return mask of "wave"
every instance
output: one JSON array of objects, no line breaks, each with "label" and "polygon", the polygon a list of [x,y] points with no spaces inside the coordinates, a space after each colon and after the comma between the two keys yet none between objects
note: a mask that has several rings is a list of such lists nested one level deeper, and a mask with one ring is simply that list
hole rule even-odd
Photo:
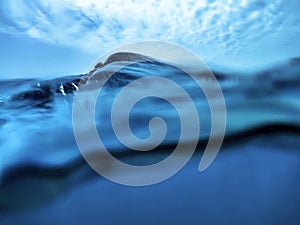
[{"label": "wave", "polygon": [[[2,185],[6,185],[24,177],[37,177],[57,179],[66,178],[77,172],[78,170],[87,165],[84,159],[80,156],[68,162],[58,165],[49,165],[34,163],[25,163],[5,170],[1,177],[1,181]],[[258,137],[274,136],[279,135],[289,135],[298,136],[300,133],[300,125],[281,123],[274,123],[272,124],[267,124],[258,126],[243,130],[238,133],[233,133],[225,137],[223,144],[225,148],[232,145],[237,145],[241,143],[246,143]],[[154,154],[151,152],[142,153],[134,151],[135,152],[126,151],[128,152],[120,151],[114,154],[114,155],[121,159],[124,157],[133,157],[137,155],[141,155]],[[170,152],[170,149],[174,149],[174,145],[168,144],[170,145],[163,145],[159,146],[159,154],[165,151]],[[201,151],[206,146],[208,139],[199,140],[197,147],[198,151]]]},{"label": "wave", "polygon": [[[28,163],[20,164],[10,168],[6,168],[1,178],[0,193],[0,214],[5,213],[23,210],[27,210],[53,200],[72,188],[73,185],[81,184],[91,179],[95,179],[100,176],[90,169],[83,158],[79,156],[70,161],[55,166],[35,163]],[[245,144],[258,137],[266,138],[268,136],[275,138],[278,136],[287,135],[294,136],[296,140],[300,134],[300,125],[288,124],[281,123],[283,124],[268,124],[255,127],[235,133],[226,136],[223,143],[223,148],[228,150],[228,147],[233,146],[237,146],[241,144]],[[149,153],[149,152],[142,154],[142,157],[146,157],[150,155],[162,155],[169,154],[177,146],[173,145],[163,145],[158,148],[153,150],[157,153]],[[142,153],[134,152],[129,152],[119,151],[115,156],[121,160],[132,157],[137,157]],[[20,190],[20,186],[26,187],[33,190],[38,186],[43,190],[41,191],[35,191],[35,196],[34,198],[21,188]],[[203,139],[198,142],[197,153],[207,145],[207,139]],[[78,176],[79,172],[84,170],[84,176]],[[299,145],[299,139],[295,144]],[[55,191],[53,191],[53,187],[55,187]],[[16,200],[16,196],[18,196],[17,202]],[[74,179],[77,175],[78,177]]]},{"label": "wave", "polygon": [[[176,145],[180,130],[178,126],[178,114],[168,103],[155,99],[143,102],[134,109],[132,113],[135,123],[131,124],[134,132],[141,137],[147,136],[149,132],[147,124],[150,119],[157,115],[161,116],[166,120],[168,127],[168,132],[164,141],[154,151],[146,152],[137,152],[126,148],[117,141],[109,121],[107,120],[113,100],[124,86],[139,78],[149,76],[161,76],[172,79],[186,89],[194,101],[201,119],[201,133],[196,151],[201,152],[207,144],[210,132],[210,124],[211,120],[207,103],[201,91],[193,85],[193,81],[175,66],[146,56],[130,53],[118,53],[111,56],[103,63],[98,63],[90,73],[47,80],[25,79],[0,81],[0,145],[1,149],[0,156],[1,167],[0,182],[0,212],[10,212],[16,210],[26,209],[54,199],[74,186],[97,176],[89,168],[78,151],[73,135],[72,128],[71,113],[73,98],[81,83],[92,82],[92,77],[100,78],[116,67],[120,69],[111,78],[104,89],[97,111],[101,113],[96,117],[97,126],[103,130],[103,136],[113,155],[122,160],[131,162],[136,157],[143,158],[142,163],[147,163],[160,160],[170,154]],[[214,73],[219,81],[225,98],[228,117],[227,122],[227,129],[222,148],[228,150],[235,146],[239,146],[260,138],[267,141],[267,137],[273,138],[275,142],[280,142],[279,137],[297,137],[300,133],[300,118],[299,90],[300,80],[298,75],[300,70],[299,59],[293,59],[254,71],[233,72],[225,69],[221,72],[213,68]],[[28,196],[27,192],[22,190],[20,186],[32,188],[41,187],[39,191],[34,198]],[[299,144],[296,140],[289,148]],[[87,170],[84,175],[77,176]],[[124,67],[124,63],[131,63]],[[53,186],[56,191],[53,195]],[[204,80],[208,86],[210,83]],[[176,97],[176,93],[171,93]]]}]

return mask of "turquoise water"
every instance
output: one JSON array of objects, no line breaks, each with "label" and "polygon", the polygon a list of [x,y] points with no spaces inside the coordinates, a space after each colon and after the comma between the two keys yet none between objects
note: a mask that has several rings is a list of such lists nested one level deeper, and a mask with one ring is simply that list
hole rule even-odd
[{"label": "turquoise water", "polygon": [[[220,84],[225,98],[227,113],[227,125],[225,139],[219,155],[210,167],[202,173],[197,170],[200,159],[209,136],[211,118],[206,100],[202,92],[186,74],[174,66],[159,61],[139,62],[128,65],[114,74],[104,88],[98,100],[96,112],[96,123],[107,147],[119,160],[136,165],[148,165],[166,158],[176,146],[180,132],[178,113],[169,103],[155,98],[148,98],[136,104],[132,111],[130,122],[133,133],[142,139],[149,135],[148,121],[155,116],[161,116],[166,122],[168,129],[165,139],[155,150],[147,153],[133,151],[124,147],[114,135],[109,115],[113,100],[123,87],[134,80],[147,76],[161,76],[172,80],[187,90],[195,103],[201,122],[201,132],[196,152],[186,166],[177,174],[164,182],[148,187],[127,187],[110,182],[94,172],[83,159],[76,144],[72,127],[72,104],[79,81],[88,75],[80,75],[61,77],[54,79],[36,79],[0,80],[0,216],[1,224],[59,224],[63,223],[78,224],[139,224],[171,224],[203,224],[298,224],[300,219],[298,212],[300,206],[299,189],[300,162],[299,145],[300,126],[299,79],[300,64],[298,57],[266,65],[250,71],[212,68]],[[122,60],[107,64],[97,70],[102,74],[114,67],[122,65]],[[173,97],[180,101],[176,93],[172,93]],[[111,167],[111,173],[117,172]],[[81,123],[85,123],[84,116]],[[211,84],[204,80],[208,86]]]}]

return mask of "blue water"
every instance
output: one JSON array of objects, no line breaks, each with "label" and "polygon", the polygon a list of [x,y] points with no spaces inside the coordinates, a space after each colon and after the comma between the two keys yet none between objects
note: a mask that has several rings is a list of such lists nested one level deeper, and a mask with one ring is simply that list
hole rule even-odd
[{"label": "blue water", "polygon": [[[140,139],[149,136],[148,121],[155,116],[161,116],[169,127],[164,141],[155,151],[146,153],[133,151],[124,147],[114,135],[109,116],[111,105],[117,94],[125,85],[139,78],[147,76],[159,76],[171,79],[185,88],[194,101],[201,119],[201,132],[196,152],[190,162],[177,174],[164,182],[148,187],[127,187],[110,182],[94,172],[83,159],[76,144],[72,128],[72,103],[80,81],[94,74],[67,76],[48,80],[36,79],[0,80],[0,224],[60,224],[64,223],[81,224],[177,224],[299,224],[300,184],[298,180],[300,173],[300,126],[299,79],[300,63],[298,57],[267,65],[251,72],[225,69],[220,70],[212,68],[220,84],[225,98],[227,113],[227,127],[224,142],[219,154],[214,163],[205,171],[200,173],[197,168],[209,135],[211,119],[207,102],[202,92],[184,72],[168,64],[157,60],[130,64],[114,74],[104,88],[97,103],[96,118],[97,127],[110,151],[119,159],[125,162],[137,165],[148,165],[160,161],[169,155],[176,146],[180,131],[176,110],[167,102],[154,98],[148,98],[138,103],[131,112],[130,123],[133,131]],[[122,59],[116,62],[108,63],[94,72],[103,75],[113,67],[117,67],[122,64]],[[175,100],[177,95],[173,93]]]}]

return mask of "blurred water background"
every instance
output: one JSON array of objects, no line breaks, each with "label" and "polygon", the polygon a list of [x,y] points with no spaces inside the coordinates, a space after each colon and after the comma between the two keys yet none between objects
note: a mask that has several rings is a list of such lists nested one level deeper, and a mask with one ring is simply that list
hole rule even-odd
[{"label": "blurred water background", "polygon": [[[117,2],[137,16],[129,22],[128,15],[113,3],[96,4],[92,1],[63,1],[62,5],[54,1],[43,1],[37,2],[21,1],[1,2],[1,34],[1,68],[4,72],[0,80],[0,225],[24,224],[183,224],[299,224],[300,191],[300,156],[299,152],[300,116],[299,90],[300,80],[299,38],[300,6],[298,1],[227,1],[216,1],[204,1],[198,4],[190,2],[173,4],[164,1],[148,7],[140,6],[133,12],[133,2]],[[72,128],[72,102],[79,82],[85,74],[84,65],[98,54],[120,44],[145,39],[157,39],[181,44],[199,55],[207,62],[219,81],[225,98],[228,120],[224,143],[216,160],[205,172],[199,173],[197,168],[208,137],[210,118],[209,108],[203,94],[185,74],[168,64],[159,61],[134,63],[120,70],[111,78],[99,103],[98,109],[109,110],[113,99],[123,86],[134,80],[149,74],[172,79],[186,89],[196,103],[201,121],[201,133],[198,147],[193,157],[179,173],[162,183],[147,187],[127,187],[110,182],[95,173],[82,158],[75,141]],[[169,127],[165,142],[151,153],[138,153],[122,147],[114,135],[105,113],[96,118],[110,150],[120,160],[137,165],[146,165],[157,162],[167,157],[174,148],[179,135],[178,117],[175,110],[168,103],[152,98],[139,103],[132,111],[131,123],[133,132],[141,138],[149,136],[148,123],[153,116],[162,116]],[[101,46],[87,57],[67,50],[56,59],[43,43],[25,45],[24,37],[35,38],[51,44],[72,45],[90,49]],[[110,63],[99,69],[101,74],[122,61]],[[78,72],[74,71],[72,60],[78,63]],[[22,67],[11,63],[13,61],[23,61]],[[100,9],[107,16],[98,17]],[[72,25],[75,17],[78,25]],[[16,35],[7,41],[8,35]],[[33,53],[27,58],[30,48]],[[106,24],[116,24],[112,28]],[[111,38],[103,39],[101,35]],[[39,61],[40,55],[44,63]]]}]

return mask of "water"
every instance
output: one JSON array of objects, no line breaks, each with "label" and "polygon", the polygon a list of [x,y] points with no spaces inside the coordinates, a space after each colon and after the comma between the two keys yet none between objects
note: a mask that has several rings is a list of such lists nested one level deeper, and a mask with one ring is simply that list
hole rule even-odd
[{"label": "water", "polygon": [[[18,224],[22,222],[28,224],[59,224],[63,221],[73,224],[114,224],[121,221],[125,224],[140,223],[149,224],[173,221],[180,223],[199,224],[200,222],[214,224],[226,223],[235,224],[281,224],[289,220],[289,224],[298,224],[299,220],[298,210],[300,206],[299,189],[300,162],[299,145],[300,124],[299,79],[300,61],[294,58],[260,68],[250,72],[226,70],[214,71],[221,86],[225,98],[227,111],[227,127],[224,143],[216,160],[207,171],[200,173],[197,170],[201,155],[208,139],[211,119],[207,102],[202,92],[184,72],[166,63],[158,61],[139,62],[129,65],[115,73],[104,88],[97,103],[96,120],[98,131],[102,136],[104,143],[119,160],[136,165],[147,165],[155,163],[167,157],[176,146],[180,133],[177,111],[167,102],[154,97],[142,100],[133,108],[130,119],[130,123],[133,133],[142,139],[149,136],[149,120],[155,116],[162,116],[168,127],[167,135],[161,145],[151,152],[136,152],[122,146],[114,134],[109,118],[112,102],[123,87],[137,78],[151,76],[161,76],[172,80],[185,88],[194,101],[201,120],[201,132],[196,152],[190,162],[175,176],[164,182],[153,186],[137,188],[118,185],[107,180],[95,173],[82,158],[75,141],[72,126],[72,103],[80,80],[88,75],[76,75],[47,80],[37,79],[0,80],[0,216],[1,224]],[[98,74],[103,75],[114,67],[122,66],[122,58],[98,69]],[[176,93],[165,93],[180,102],[180,96]],[[203,79],[204,84],[209,86],[210,82]],[[92,149],[94,143],[87,143]],[[118,173],[111,168],[112,173]],[[85,123],[84,116],[81,123]]]}]

